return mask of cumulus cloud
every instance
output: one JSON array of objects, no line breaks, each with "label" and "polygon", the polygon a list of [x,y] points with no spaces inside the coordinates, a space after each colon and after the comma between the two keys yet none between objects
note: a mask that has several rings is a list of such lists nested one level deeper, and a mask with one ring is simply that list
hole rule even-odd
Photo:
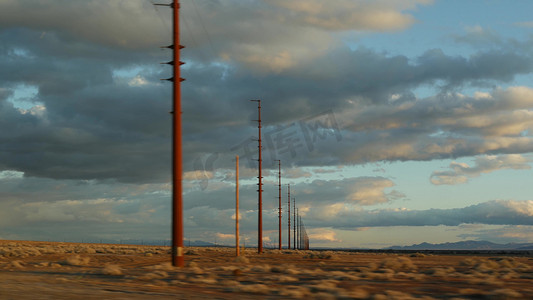
[{"label": "cumulus cloud", "polygon": [[511,87],[507,89],[497,89],[488,94],[477,93],[473,96],[467,96],[457,93],[437,96],[424,99],[414,99],[397,103],[370,106],[356,111],[347,110],[335,115],[344,126],[343,134],[346,140],[356,140],[361,143],[354,146],[355,150],[341,154],[345,160],[360,162],[387,160],[429,160],[439,158],[471,156],[482,154],[526,153],[531,151],[531,137],[529,133],[533,125],[529,110],[532,105],[533,90],[527,87]]},{"label": "cumulus cloud", "polygon": [[404,29],[415,22],[414,18],[410,15],[403,12],[404,10],[413,9],[418,5],[423,4],[427,4],[431,2],[426,0],[412,1],[346,1],[348,0],[335,1],[335,5],[317,0],[307,1],[303,0],[293,1],[269,0],[267,2],[293,12],[290,21],[294,22],[298,22],[306,25],[329,30],[391,31]]},{"label": "cumulus cloud", "polygon": [[465,163],[452,162],[449,167],[451,169],[447,171],[437,171],[433,172],[430,178],[431,183],[438,185],[446,184],[450,185],[467,183],[470,178],[474,178],[480,176],[481,174],[488,173],[503,169],[532,169],[529,164],[530,160],[522,155],[516,154],[509,154],[509,155],[477,157],[474,162],[475,165],[471,167]]},{"label": "cumulus cloud", "polygon": [[314,242],[320,243],[325,242],[332,242],[339,243],[343,241],[339,239],[338,239],[336,235],[338,234],[334,231],[330,229],[324,228],[317,228],[315,229],[310,229],[308,235],[309,239],[313,241]]},{"label": "cumulus cloud", "polygon": [[[346,206],[325,218],[317,218],[311,217],[308,222],[309,225],[318,226],[322,224],[329,224],[334,228],[343,228],[347,229],[364,227],[389,226],[436,226],[440,225],[451,226],[457,226],[463,224],[519,225],[529,225],[533,224],[533,201],[495,200],[461,208],[449,209],[438,209],[420,210],[398,209],[364,210],[357,208]],[[315,216],[323,215],[324,207],[320,207],[312,210],[310,215]]]},{"label": "cumulus cloud", "polygon": [[8,0],[0,2],[0,11],[2,11],[2,19],[0,23],[1,28],[12,28],[23,27],[38,31],[41,39],[59,33],[58,38],[67,41],[80,37],[84,40],[106,46],[134,49],[152,47],[154,44],[165,40],[165,32],[161,24],[152,13],[142,13],[147,11],[152,12],[152,4],[147,1],[89,1],[77,0],[65,2],[56,6],[42,0],[27,0],[21,1]]},{"label": "cumulus cloud", "polygon": [[462,238],[467,239],[486,240],[490,240],[494,241],[498,243],[530,243],[533,238],[533,225],[512,225],[510,226],[504,226],[493,228],[478,228],[470,233],[466,233],[459,235]]}]

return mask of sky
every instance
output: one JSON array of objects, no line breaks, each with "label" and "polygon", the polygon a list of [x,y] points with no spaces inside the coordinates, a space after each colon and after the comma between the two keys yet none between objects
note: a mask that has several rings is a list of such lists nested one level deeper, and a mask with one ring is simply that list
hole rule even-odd
[{"label": "sky", "polygon": [[[278,245],[278,161],[282,165],[283,242],[286,246],[288,183],[313,247],[343,247],[380,248],[389,246],[479,240],[501,243],[533,243],[533,130],[533,2],[525,0],[508,1],[354,0],[181,0],[180,17],[182,53],[182,84],[184,196],[184,238],[230,245],[234,243],[235,203],[235,155],[240,156],[240,227],[242,243],[257,245],[257,103],[249,100],[261,99],[263,153],[263,234],[265,245]],[[159,79],[171,77],[171,67],[159,63],[171,60],[171,51],[160,47],[171,44],[171,8],[153,5],[153,0],[0,0],[0,239],[67,241],[170,240],[171,176],[171,83]]]}]

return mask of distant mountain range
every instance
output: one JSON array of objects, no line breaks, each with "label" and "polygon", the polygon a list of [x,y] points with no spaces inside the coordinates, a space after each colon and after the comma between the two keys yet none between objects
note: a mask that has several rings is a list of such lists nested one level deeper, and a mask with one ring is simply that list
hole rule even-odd
[{"label": "distant mountain range", "polygon": [[431,244],[426,242],[409,246],[393,246],[384,249],[397,250],[533,250],[533,243],[517,243],[499,244],[486,241],[479,241],[470,240],[466,241],[463,241],[451,243]]}]

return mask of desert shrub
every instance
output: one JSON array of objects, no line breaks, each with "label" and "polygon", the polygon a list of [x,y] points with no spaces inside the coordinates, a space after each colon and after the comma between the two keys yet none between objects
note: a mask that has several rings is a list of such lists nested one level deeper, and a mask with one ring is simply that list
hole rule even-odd
[{"label": "desert shrub", "polygon": [[84,266],[89,264],[90,258],[88,257],[81,257],[78,255],[72,255],[74,256],[70,256],[62,263],[66,265],[77,266]]},{"label": "desert shrub", "polygon": [[23,262],[16,260],[12,261],[11,262],[11,266],[19,269],[24,268],[24,266]]},{"label": "desert shrub", "polygon": [[310,292],[308,288],[300,286],[288,286],[280,288],[278,292],[280,296],[283,296],[287,298],[302,298],[310,294]]},{"label": "desert shrub", "polygon": [[251,271],[256,272],[270,272],[271,268],[271,266],[266,264],[262,265],[256,265],[252,267],[251,266]]},{"label": "desert shrub", "polygon": [[190,268],[194,267],[198,267],[198,264],[194,261],[189,261],[188,263],[187,261],[186,267],[192,267]]},{"label": "desert shrub", "polygon": [[116,276],[121,275],[123,274],[122,269],[119,265],[113,264],[106,264],[102,270],[101,271],[102,274],[107,275],[112,275]]},{"label": "desert shrub", "polygon": [[321,292],[325,292],[336,293],[340,290],[337,286],[339,282],[340,281],[328,279],[323,279],[325,280],[317,280],[308,285],[307,286],[312,293]]},{"label": "desert shrub", "polygon": [[287,274],[291,274],[293,272],[288,272],[291,271],[296,272],[296,273],[292,275],[299,274],[300,274],[308,276],[321,276],[326,274],[326,272],[319,268],[314,268],[316,269],[303,269],[299,270],[295,269],[288,269],[285,271]]},{"label": "desert shrub", "polygon": [[381,262],[379,269],[387,268],[395,271],[406,270],[412,270],[417,269],[417,268],[409,258],[401,256],[397,257],[387,258]]},{"label": "desert shrub", "polygon": [[390,280],[394,278],[394,273],[382,273],[368,272],[364,272],[360,274],[361,278],[367,278],[373,280],[386,281]]},{"label": "desert shrub", "polygon": [[468,296],[474,298],[474,297],[478,298],[483,299],[485,295],[485,292],[481,290],[477,289],[469,288],[462,288],[464,289],[459,289],[458,292],[461,295]]},{"label": "desert shrub", "polygon": [[205,273],[204,270],[199,267],[190,267],[189,269],[189,273],[196,275],[201,275]]},{"label": "desert shrub", "polygon": [[171,262],[167,262],[156,265],[144,267],[146,268],[156,270],[170,271],[174,271],[176,269],[172,264]]},{"label": "desert shrub", "polygon": [[427,270],[424,272],[425,274],[434,276],[439,277],[445,277],[455,273],[455,269],[453,267],[449,267],[447,268],[434,268]]},{"label": "desert shrub", "polygon": [[302,273],[293,265],[279,265],[275,266],[272,266],[269,270],[273,273],[282,273],[292,275],[296,275]]},{"label": "desert shrub", "polygon": [[239,285],[235,287],[235,291],[249,293],[257,294],[261,294],[265,295],[269,294],[272,290],[271,288],[264,284],[252,284],[248,285]]},{"label": "desert shrub", "polygon": [[187,255],[199,255],[198,251],[194,249],[188,249],[186,253],[184,254]]},{"label": "desert shrub", "polygon": [[493,291],[489,294],[489,298],[492,299],[518,299],[523,297],[524,296],[520,293],[514,290],[510,289],[498,289]]},{"label": "desert shrub", "polygon": [[330,277],[336,280],[342,280],[340,281],[347,280],[351,280],[355,281],[359,279],[359,276],[347,273],[348,272],[338,271],[331,271],[333,272],[328,272],[328,277]]},{"label": "desert shrub", "polygon": [[414,253],[410,255],[410,257],[414,257],[421,258],[426,257],[426,255],[422,253],[417,253],[419,252],[415,253]]},{"label": "desert shrub", "polygon": [[354,299],[366,299],[369,297],[369,293],[365,290],[360,288],[354,288],[352,289],[347,291],[346,293],[347,298]]},{"label": "desert shrub", "polygon": [[167,272],[159,270],[156,271],[152,272],[151,272],[139,277],[141,279],[148,280],[159,279],[163,279],[168,277],[169,276]]},{"label": "desert shrub", "polygon": [[189,281],[194,283],[209,284],[216,284],[217,282],[216,277],[208,276],[196,276],[198,277],[193,277],[189,279]]},{"label": "desert shrub", "polygon": [[315,259],[333,259],[337,257],[330,251],[318,252],[312,251],[308,251],[307,251],[305,256],[304,254],[304,258]]},{"label": "desert shrub", "polygon": [[245,256],[239,256],[234,259],[234,260],[236,263],[240,263],[247,264],[249,263],[249,259]]},{"label": "desert shrub", "polygon": [[461,266],[471,267],[476,265],[477,261],[475,259],[471,258],[468,258],[463,260],[458,264]]},{"label": "desert shrub", "polygon": [[227,286],[229,287],[236,286],[240,284],[238,281],[232,280],[224,279],[220,281],[219,280],[219,284],[223,286]]},{"label": "desert shrub", "polygon": [[287,275],[278,275],[276,279],[278,279],[275,281],[282,282],[295,282],[300,280],[296,277],[291,276]]}]

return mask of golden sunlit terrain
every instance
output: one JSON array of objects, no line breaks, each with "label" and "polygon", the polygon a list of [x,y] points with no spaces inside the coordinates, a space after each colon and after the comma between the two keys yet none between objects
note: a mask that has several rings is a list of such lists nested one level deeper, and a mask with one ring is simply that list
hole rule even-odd
[{"label": "golden sunlit terrain", "polygon": [[455,255],[362,253],[338,251],[266,250],[259,256],[254,249],[245,249],[241,257],[235,258],[235,249],[194,247],[186,250],[187,267],[175,268],[170,265],[169,247],[151,246],[11,241],[0,241],[0,299],[238,299],[304,298],[321,299],[410,299],[414,298],[433,299],[533,299],[533,258],[529,256],[494,255]]}]

